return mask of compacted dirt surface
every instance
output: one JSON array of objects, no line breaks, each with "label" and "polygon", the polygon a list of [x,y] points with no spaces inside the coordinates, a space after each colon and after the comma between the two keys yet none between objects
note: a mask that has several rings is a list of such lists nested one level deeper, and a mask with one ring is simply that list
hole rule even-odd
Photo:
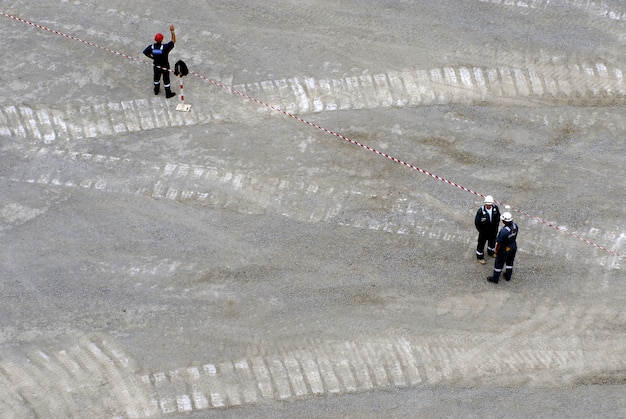
[{"label": "compacted dirt surface", "polygon": [[[0,417],[196,418],[215,417],[626,417],[626,277],[626,142],[626,3],[622,1],[544,0],[371,0],[170,2],[73,0],[1,1],[0,30],[4,57],[0,64],[0,297]],[[520,228],[513,280],[487,283],[494,262],[476,263],[474,215],[487,193],[510,208]],[[183,60],[192,72],[184,79],[171,75],[175,98],[153,95],[151,62],[141,53],[159,31],[169,40],[169,24],[176,25],[177,42],[169,63]]]}]

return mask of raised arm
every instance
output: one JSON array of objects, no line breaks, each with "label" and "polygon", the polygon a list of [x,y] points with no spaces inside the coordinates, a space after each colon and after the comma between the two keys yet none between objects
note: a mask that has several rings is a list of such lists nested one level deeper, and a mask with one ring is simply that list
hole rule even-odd
[{"label": "raised arm", "polygon": [[172,24],[170,25],[171,41],[174,43],[176,43],[176,38],[174,25]]}]

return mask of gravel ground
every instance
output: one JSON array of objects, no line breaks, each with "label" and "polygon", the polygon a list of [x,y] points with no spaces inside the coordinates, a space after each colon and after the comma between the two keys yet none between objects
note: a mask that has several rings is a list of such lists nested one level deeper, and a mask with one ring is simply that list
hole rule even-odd
[{"label": "gravel ground", "polygon": [[[626,253],[625,75],[624,54],[626,3],[619,1],[312,1],[219,2],[209,5],[184,0],[172,4],[47,0],[2,2],[0,33],[8,56],[0,65],[0,183],[0,236],[5,256],[0,263],[0,417],[626,417],[626,323],[623,267]],[[488,193],[512,208],[521,233],[513,280],[495,285],[485,282],[493,267],[475,262],[474,213]],[[192,74],[183,80],[189,112],[178,112],[181,79],[172,78],[176,99],[152,95],[150,62],[140,54],[156,32],[164,32],[174,22],[178,40],[169,61],[185,60]]]}]

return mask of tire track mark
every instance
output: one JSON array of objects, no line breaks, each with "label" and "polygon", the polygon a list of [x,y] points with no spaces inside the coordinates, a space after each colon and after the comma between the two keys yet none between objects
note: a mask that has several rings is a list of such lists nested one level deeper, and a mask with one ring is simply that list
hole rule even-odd
[{"label": "tire track mark", "polygon": [[0,409],[0,418],[28,417],[32,417],[35,413],[25,398],[21,396],[20,391],[21,390],[19,381],[16,383],[15,367],[13,363],[7,362],[0,362],[0,387],[3,391],[0,391],[0,405],[3,409]]},{"label": "tire track mark", "polygon": [[364,337],[341,341],[311,340],[291,346],[283,344],[275,348],[234,360],[136,375],[136,366],[119,345],[105,335],[89,335],[79,339],[78,344],[50,355],[40,350],[32,350],[25,362],[0,361],[0,381],[5,383],[10,392],[0,397],[3,407],[12,406],[15,412],[34,414],[80,415],[88,404],[91,411],[100,416],[119,417],[146,417],[164,414],[221,409],[270,400],[292,400],[309,398],[324,394],[334,395],[418,386],[456,385],[469,386],[516,382],[534,385],[567,385],[600,374],[605,378],[626,369],[626,334],[614,332],[623,329],[626,318],[623,313],[604,306],[587,304],[574,307],[560,307],[549,300],[538,306],[531,318],[512,324],[498,333],[487,333],[447,330],[432,336],[413,337],[406,333],[384,337]]},{"label": "tire track mark", "polygon": [[48,354],[40,350],[34,350],[29,353],[26,361],[20,363],[9,361],[0,362],[0,376],[5,383],[7,395],[19,393],[21,400],[13,398],[8,405],[3,403],[2,412],[13,414],[25,413],[25,417],[35,416],[70,417],[82,416],[87,410],[95,417],[112,417],[116,414],[122,414],[126,417],[137,418],[153,414],[155,410],[149,410],[148,394],[130,369],[131,365],[128,358],[118,346],[111,343],[110,339],[102,336],[94,335],[79,339],[79,343],[68,350],[62,350],[54,354]]},{"label": "tire track mark", "polygon": [[608,1],[569,0],[562,0],[556,3],[549,0],[477,0],[482,3],[488,3],[520,8],[524,10],[535,9],[545,10],[549,8],[555,8],[565,6],[570,6],[582,10],[590,12],[599,17],[617,21],[623,21],[626,16],[626,10],[621,3],[613,5]]},{"label": "tire track mark", "polygon": [[[561,328],[563,315],[583,317],[590,311],[594,312],[594,318],[601,321],[616,316],[615,312],[601,308],[587,306],[576,310],[541,308],[532,319],[515,324],[512,329],[498,334],[484,335],[485,339],[474,346],[468,344],[472,341],[464,338],[437,336],[435,345],[427,338],[413,338],[406,336],[383,338],[365,338],[341,342],[311,342],[293,349],[284,346],[278,353],[263,356],[259,355],[235,362],[247,372],[239,385],[256,396],[247,398],[246,403],[253,403],[260,399],[286,400],[310,397],[321,394],[342,394],[413,386],[450,384],[475,385],[498,382],[509,376],[517,377],[524,382],[541,385],[561,385],[570,383],[578,377],[596,371],[607,371],[602,359],[611,356],[610,367],[611,371],[621,371],[626,363],[619,350],[615,356],[609,355],[626,342],[625,335],[613,335],[612,347],[608,346],[583,348],[578,339],[569,339],[563,343],[558,340],[570,332]],[[229,408],[228,400],[211,407]],[[203,394],[209,390],[195,386],[195,391]],[[541,339],[544,346],[536,347],[537,338]],[[520,350],[513,352],[507,348],[520,346]],[[457,346],[458,341],[468,343],[464,346]],[[230,382],[237,384],[236,378]]]},{"label": "tire track mark", "polygon": [[[458,228],[451,232],[444,226],[442,221],[428,210],[432,204],[432,196],[423,193],[413,194],[411,199],[402,197],[383,202],[384,210],[378,208],[382,203],[372,191],[378,189],[369,184],[340,189],[323,187],[314,180],[306,181],[299,177],[278,178],[250,171],[232,171],[216,166],[205,166],[171,162],[160,164],[148,161],[137,161],[125,158],[36,147],[24,150],[16,148],[31,159],[49,159],[45,166],[50,167],[50,160],[58,159],[54,164],[60,169],[42,173],[15,174],[11,181],[65,188],[78,188],[106,193],[136,194],[153,199],[222,208],[235,208],[239,211],[250,213],[269,211],[300,221],[309,222],[329,222],[345,226],[468,244],[475,238]],[[525,226],[524,247],[520,247],[520,253],[542,254],[547,249],[559,249],[559,255],[565,250],[559,236],[555,233],[546,235],[540,223],[532,222]],[[591,240],[600,237],[613,243],[613,247],[620,247],[621,241],[615,241],[626,233],[617,231],[603,231],[591,227],[588,232],[578,232],[582,236]],[[67,160],[79,162],[90,162],[89,170],[96,173],[92,176],[86,172],[84,178],[76,178],[76,174],[67,177],[60,168],[67,169]],[[610,256],[596,259],[598,263],[614,266],[614,258]],[[152,186],[144,182],[156,179]],[[322,195],[325,199],[313,199]],[[104,165],[108,170],[99,170]]]},{"label": "tire track mark", "polygon": [[[583,104],[591,99],[593,105],[623,103],[625,90],[623,69],[601,62],[589,63],[583,62],[558,65],[539,64],[516,67],[471,67],[461,66],[385,73],[333,80],[306,78],[303,82],[296,78],[260,82],[261,99],[293,114],[350,109],[369,109],[453,103],[471,104],[498,103],[502,100],[533,104],[566,100],[570,103]],[[239,107],[226,97],[220,97],[213,106],[222,110],[216,114],[209,111],[176,112],[170,103],[157,99],[139,99],[130,101],[75,107],[69,105],[64,109],[51,109],[18,105],[0,107],[0,134],[22,141],[48,144],[150,130],[208,123],[232,119],[240,121],[246,118],[246,110]],[[234,90],[258,98],[257,84],[233,85]]]}]

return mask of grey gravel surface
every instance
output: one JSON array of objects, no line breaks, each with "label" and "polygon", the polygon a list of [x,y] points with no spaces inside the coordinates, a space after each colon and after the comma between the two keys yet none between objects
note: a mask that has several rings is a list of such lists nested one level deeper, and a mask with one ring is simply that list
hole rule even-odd
[{"label": "grey gravel surface", "polygon": [[[0,30],[5,51],[0,74],[0,237],[4,256],[0,262],[0,417],[626,417],[626,333],[624,263],[626,257],[625,82],[623,1],[361,1],[167,2],[1,1]],[[493,267],[476,263],[473,215],[487,193],[512,209],[521,230],[513,280],[495,285],[485,282]],[[152,95],[150,62],[140,53],[158,31],[167,35],[169,23],[175,23],[178,41],[169,61],[184,60],[193,73],[184,79],[185,101],[192,111],[179,112],[181,80],[173,76],[174,99]]]}]

